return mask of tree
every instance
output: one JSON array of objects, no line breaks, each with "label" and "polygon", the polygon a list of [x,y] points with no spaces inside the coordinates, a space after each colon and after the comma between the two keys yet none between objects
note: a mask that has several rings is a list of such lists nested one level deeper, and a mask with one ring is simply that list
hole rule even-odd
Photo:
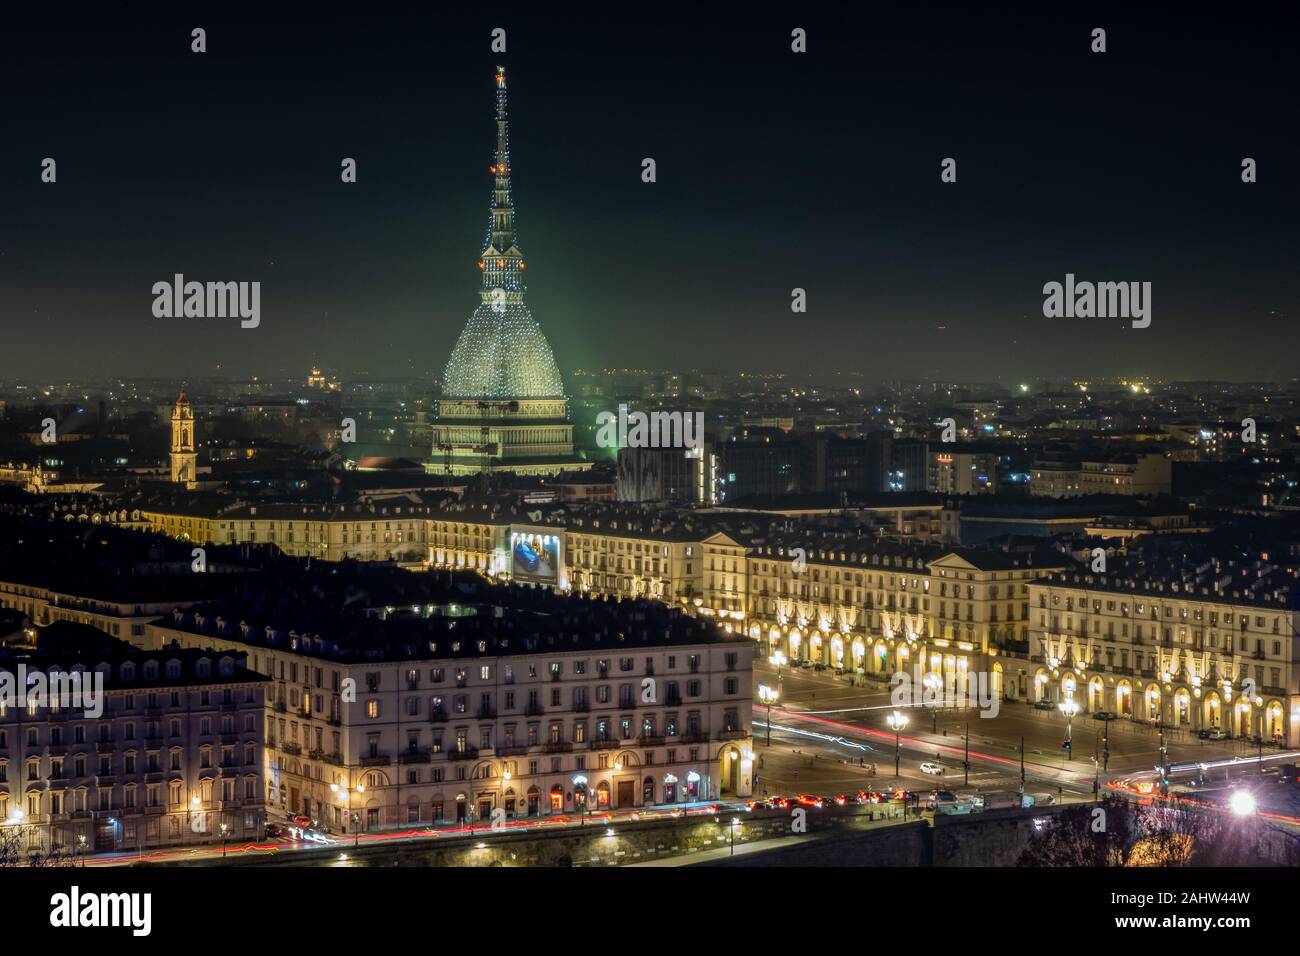
[{"label": "tree", "polygon": [[76,866],[75,856],[69,848],[45,848],[38,843],[35,847],[30,846],[32,835],[38,832],[35,827],[19,825],[0,825],[0,867],[39,867]]},{"label": "tree", "polygon": [[1020,866],[1069,867],[1108,867],[1125,865],[1134,842],[1136,820],[1135,807],[1124,799],[1111,795],[1097,804],[1083,804],[1068,806],[1050,817],[1037,818],[1033,833],[1016,864]]}]

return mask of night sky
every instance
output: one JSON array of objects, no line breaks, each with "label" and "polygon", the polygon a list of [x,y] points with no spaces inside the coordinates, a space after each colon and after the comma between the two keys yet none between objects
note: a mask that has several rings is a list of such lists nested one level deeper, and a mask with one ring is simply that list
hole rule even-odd
[{"label": "night sky", "polygon": [[[1145,17],[1093,4],[1074,14],[1004,6],[995,12],[915,5],[853,5],[856,12],[772,15],[745,4],[707,13],[669,4],[404,6],[322,5],[272,12],[99,3],[83,12],[7,9],[0,50],[4,100],[0,163],[0,378],[303,373],[315,362],[351,375],[436,377],[477,298],[477,259],[487,222],[493,144],[493,66],[508,66],[517,233],[528,262],[528,301],[565,369],[617,366],[863,374],[869,382],[902,377],[983,381],[1123,374],[1234,379],[1292,378],[1296,348],[1300,155],[1296,132],[1294,34],[1280,7],[1231,6],[1210,17],[1177,7]],[[1084,280],[1153,282],[1153,325],[1138,331],[1122,320],[1043,318],[1041,286],[1070,272]],[[198,280],[262,281],[261,328],[241,331],[236,319],[155,319],[150,286],[179,272]],[[807,28],[809,53],[790,53],[790,29]],[[341,158],[358,159],[358,184],[340,183]],[[791,288],[807,289],[808,314],[790,314]],[[1089,52],[1092,27],[1108,29],[1108,53]],[[940,159],[957,158],[958,183],[940,183]],[[192,27],[208,30],[208,53],[190,53]],[[1259,161],[1259,183],[1240,182],[1244,156]],[[57,159],[58,183],[40,183],[40,160]],[[508,52],[490,52],[490,30],[508,30]],[[656,158],[658,183],[641,182],[641,158]]]}]

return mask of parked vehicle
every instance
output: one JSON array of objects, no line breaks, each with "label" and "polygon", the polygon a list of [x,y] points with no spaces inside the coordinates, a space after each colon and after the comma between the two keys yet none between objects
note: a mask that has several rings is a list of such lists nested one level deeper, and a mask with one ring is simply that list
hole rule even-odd
[{"label": "parked vehicle", "polygon": [[1226,739],[1226,733],[1218,728],[1210,728],[1199,731],[1198,735],[1199,739],[1218,740]]},{"label": "parked vehicle", "polygon": [[1116,719],[1117,715],[1111,711],[1100,710],[1093,712],[1092,716],[1094,720],[1108,721]]},{"label": "parked vehicle", "polygon": [[1043,699],[1036,701],[1033,705],[1035,709],[1052,711],[1056,709],[1056,704],[1050,700]]}]

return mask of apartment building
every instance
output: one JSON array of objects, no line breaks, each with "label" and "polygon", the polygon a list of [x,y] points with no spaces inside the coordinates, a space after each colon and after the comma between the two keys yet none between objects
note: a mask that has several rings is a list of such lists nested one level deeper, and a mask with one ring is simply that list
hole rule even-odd
[{"label": "apartment building", "polygon": [[1257,561],[1245,565],[1215,559],[1190,570],[1121,564],[1106,574],[1058,573],[1029,585],[1033,618],[1028,662],[1018,666],[1013,683],[1019,697],[1057,701],[1072,697],[1087,711],[1107,710],[1131,719],[1192,730],[1221,730],[1234,737],[1259,738],[1292,747],[1300,746],[1300,645],[1295,608],[1296,577],[1288,570]]},{"label": "apartment building", "polygon": [[[1048,551],[1012,553],[981,549],[958,549],[880,542],[791,537],[757,546],[748,553],[747,603],[743,616],[745,633],[794,665],[807,660],[830,668],[881,676],[920,668],[949,677],[986,670],[1000,684],[1007,659],[1029,647],[1030,582],[1071,563],[1062,555]],[[716,612],[724,619],[738,616]]]},{"label": "apartment building", "polygon": [[252,667],[272,679],[265,709],[267,804],[280,814],[311,814],[339,832],[447,822],[488,821],[499,808],[507,819],[634,806],[669,805],[751,793],[753,769],[751,726],[753,645],[748,640],[657,602],[592,600],[521,588],[483,586],[475,595],[453,588],[409,606],[335,604],[335,594],[290,601],[297,624],[256,615],[257,602],[185,611],[150,627],[153,641],[216,646],[247,654]]},{"label": "apartment building", "polygon": [[[164,846],[261,839],[264,827],[262,725],[264,678],[248,670],[240,653],[168,646],[149,653],[73,624],[72,640],[58,651],[7,648],[0,655],[0,670],[79,673],[86,680],[103,679],[102,713],[94,715],[65,701],[27,701],[26,707],[0,700],[0,822],[16,829],[27,848],[61,848],[70,853],[142,850]],[[42,632],[70,636],[66,623]]]}]

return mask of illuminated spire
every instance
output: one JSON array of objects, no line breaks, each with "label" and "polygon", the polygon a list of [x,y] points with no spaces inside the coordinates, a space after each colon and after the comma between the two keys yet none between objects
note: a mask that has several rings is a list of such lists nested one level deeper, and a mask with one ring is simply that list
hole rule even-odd
[{"label": "illuminated spire", "polygon": [[480,302],[460,335],[444,373],[444,396],[458,398],[499,399],[562,398],[563,383],[548,342],[524,303],[525,288],[522,275],[525,264],[515,235],[507,111],[507,87],[504,66],[496,69],[496,147],[491,172],[495,180],[488,233],[478,266],[482,275]]}]

